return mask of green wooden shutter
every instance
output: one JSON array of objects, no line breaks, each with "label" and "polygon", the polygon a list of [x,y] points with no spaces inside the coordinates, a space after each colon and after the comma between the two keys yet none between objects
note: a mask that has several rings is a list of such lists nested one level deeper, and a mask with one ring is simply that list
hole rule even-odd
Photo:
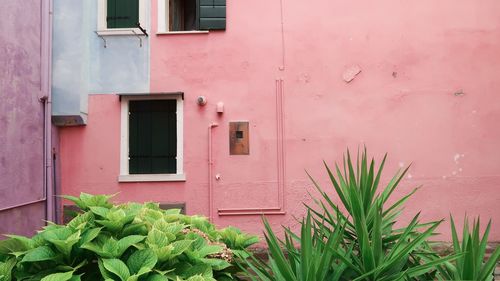
[{"label": "green wooden shutter", "polygon": [[226,30],[226,0],[199,0],[199,30]]},{"label": "green wooden shutter", "polygon": [[107,28],[129,28],[136,27],[139,20],[139,0],[107,0]]},{"label": "green wooden shutter", "polygon": [[177,141],[176,100],[147,100],[145,101],[130,101],[129,106],[129,174],[155,174],[176,173]]}]

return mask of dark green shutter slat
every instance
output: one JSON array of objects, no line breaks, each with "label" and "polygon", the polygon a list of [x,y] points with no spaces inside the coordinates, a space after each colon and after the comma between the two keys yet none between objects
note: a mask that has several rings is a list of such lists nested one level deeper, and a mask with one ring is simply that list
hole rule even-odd
[{"label": "dark green shutter slat", "polygon": [[200,17],[203,18],[225,18],[226,16],[226,7],[224,6],[213,6],[215,7],[209,6],[201,6],[200,9]]},{"label": "dark green shutter slat", "polygon": [[116,1],[118,0],[108,0],[107,3],[107,15],[106,19],[107,23],[107,28],[116,28],[116,22],[115,18],[116,8]]},{"label": "dark green shutter slat", "polygon": [[107,28],[129,28],[136,27],[139,20],[139,0],[108,0],[107,9],[108,9],[107,18]]},{"label": "dark green shutter slat", "polygon": [[176,100],[148,100],[146,101],[130,101],[129,106],[129,174],[176,173],[177,141],[176,104]]},{"label": "dark green shutter slat", "polygon": [[199,0],[199,30],[226,30],[226,0]]},{"label": "dark green shutter slat", "polygon": [[200,4],[200,5],[205,6],[226,6],[226,0],[199,0]]}]

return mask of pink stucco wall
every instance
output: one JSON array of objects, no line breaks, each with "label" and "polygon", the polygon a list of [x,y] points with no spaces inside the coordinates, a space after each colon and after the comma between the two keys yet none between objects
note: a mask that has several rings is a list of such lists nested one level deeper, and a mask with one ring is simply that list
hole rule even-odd
[{"label": "pink stucco wall", "polygon": [[[386,151],[389,155],[385,181],[401,165],[414,164],[397,194],[402,194],[419,185],[424,186],[407,205],[406,220],[420,210],[425,220],[444,218],[451,213],[460,219],[465,213],[493,219],[491,240],[500,241],[500,131],[497,124],[500,119],[500,15],[500,2],[495,0],[473,1],[385,1],[369,2],[318,0],[313,4],[306,1],[283,1],[283,35],[280,1],[234,1],[228,0],[227,31],[190,35],[151,35],[151,92],[183,91],[185,95],[184,114],[184,164],[187,182],[139,183],[118,183],[119,163],[120,105],[116,95],[90,95],[88,126],[61,129],[62,191],[67,194],[77,194],[81,191],[97,193],[119,193],[117,200],[187,202],[187,212],[208,215],[207,127],[214,121],[220,125],[213,129],[214,174],[220,174],[220,180],[214,180],[214,209],[264,207],[278,205],[275,79],[284,79],[285,185],[285,214],[270,217],[274,224],[294,224],[293,215],[303,214],[302,201],[309,201],[307,191],[312,189],[304,168],[325,186],[329,183],[321,163],[323,159],[330,163],[340,159],[347,146],[354,150],[366,143],[370,153],[380,159]],[[250,123],[250,156],[229,156],[228,121],[247,119]],[[252,232],[261,232],[260,216],[215,217],[215,223],[222,225],[232,224]],[[353,65],[359,66],[362,72],[347,84],[341,77]],[[206,96],[209,103],[200,108],[195,101],[198,95]],[[156,1],[152,1],[152,34],[156,25]],[[218,116],[214,109],[217,102],[224,102],[225,113]],[[444,224],[440,231],[448,236],[448,225]]]}]

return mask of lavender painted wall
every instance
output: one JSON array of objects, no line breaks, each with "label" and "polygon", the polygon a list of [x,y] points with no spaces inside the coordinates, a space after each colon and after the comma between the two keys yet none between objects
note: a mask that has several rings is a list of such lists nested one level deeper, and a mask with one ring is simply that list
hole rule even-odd
[{"label": "lavender painted wall", "polygon": [[[18,1],[0,0],[1,7],[0,16],[0,80],[0,233],[12,233],[29,234],[44,224],[45,215],[44,192],[44,169],[43,162],[44,140],[44,105],[39,99],[43,96],[47,96],[48,83],[47,68],[49,42],[47,38],[49,24],[48,17],[48,1],[32,0]],[[40,201],[39,203],[25,205],[19,208],[7,209],[12,206],[25,204],[34,201]]]}]

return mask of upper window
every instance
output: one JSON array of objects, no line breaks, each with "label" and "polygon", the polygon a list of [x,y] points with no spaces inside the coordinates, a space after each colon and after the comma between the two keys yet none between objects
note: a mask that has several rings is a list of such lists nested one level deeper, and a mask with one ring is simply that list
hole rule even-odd
[{"label": "upper window", "polygon": [[142,28],[145,28],[146,22],[146,0],[98,0],[98,33],[109,34],[119,34],[121,35],[128,34],[132,35],[137,34],[139,35],[143,33],[138,27],[139,24]]},{"label": "upper window", "polygon": [[182,94],[153,94],[145,96],[122,96],[122,105],[121,170],[120,181],[157,181],[184,180],[182,158]]},{"label": "upper window", "polygon": [[108,29],[113,28],[135,28],[139,22],[139,0],[107,0],[107,7],[106,24]]},{"label": "upper window", "polygon": [[208,30],[224,30],[226,27],[226,0],[158,0],[158,33],[169,33]]}]

